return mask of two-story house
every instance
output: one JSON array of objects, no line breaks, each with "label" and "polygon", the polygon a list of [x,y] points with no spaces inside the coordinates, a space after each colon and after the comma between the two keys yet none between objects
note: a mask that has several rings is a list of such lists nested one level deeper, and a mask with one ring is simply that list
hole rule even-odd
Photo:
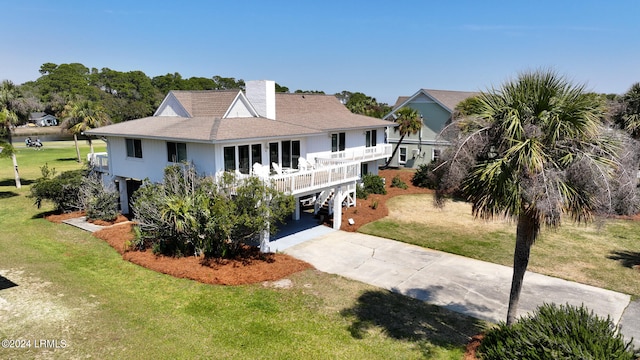
[{"label": "two-story house", "polygon": [[274,80],[246,81],[246,90],[204,91],[170,91],[153,116],[106,126],[87,131],[88,135],[101,137],[107,144],[107,153],[94,154],[91,159],[95,169],[103,173],[103,178],[118,184],[122,213],[130,213],[129,200],[144,178],[157,182],[162,181],[164,168],[168,165],[185,161],[192,163],[201,174],[214,175],[222,171],[233,171],[241,176],[254,174],[269,178],[278,189],[295,197],[296,209],[293,218],[299,219],[301,201],[314,202],[316,210],[327,203],[334,216],[334,228],[340,227],[342,205],[355,205],[355,186],[362,173],[377,173],[378,168],[391,153],[392,147],[385,143],[385,129],[390,124],[386,121],[352,113],[333,95],[276,93]]},{"label": "two-story house", "polygon": [[[409,107],[418,111],[422,119],[422,127],[418,134],[406,135],[389,166],[415,168],[422,164],[427,164],[437,159],[446,143],[437,136],[451,119],[455,108],[460,102],[479,93],[473,92],[421,89],[411,96],[400,96],[393,107],[392,111],[382,119],[393,121],[395,112],[404,107]],[[400,135],[396,128],[389,128],[387,142],[395,147],[399,143]]]}]

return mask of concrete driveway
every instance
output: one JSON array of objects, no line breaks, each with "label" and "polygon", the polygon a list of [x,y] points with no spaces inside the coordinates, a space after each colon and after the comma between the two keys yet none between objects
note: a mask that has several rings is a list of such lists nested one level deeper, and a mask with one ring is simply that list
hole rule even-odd
[{"label": "concrete driveway", "polygon": [[[313,264],[318,270],[364,282],[477,318],[495,322],[506,320],[508,302],[512,273],[512,268],[437,251],[378,237],[357,233],[334,231],[288,248],[283,252]],[[632,303],[629,295],[534,273],[526,272],[520,302],[519,316],[529,313],[544,303],[584,305],[598,315],[604,317],[610,316],[615,323],[621,325],[623,334],[628,337],[635,337],[635,347],[640,346],[640,332],[639,303]]]}]

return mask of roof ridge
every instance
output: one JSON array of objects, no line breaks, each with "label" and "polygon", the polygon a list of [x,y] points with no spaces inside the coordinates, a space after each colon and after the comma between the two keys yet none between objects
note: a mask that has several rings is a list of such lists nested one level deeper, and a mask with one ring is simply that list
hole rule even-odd
[{"label": "roof ridge", "polygon": [[221,120],[221,118],[217,117],[213,119],[215,120],[214,121],[209,135],[209,140],[212,140],[217,138],[217,134],[220,126]]}]

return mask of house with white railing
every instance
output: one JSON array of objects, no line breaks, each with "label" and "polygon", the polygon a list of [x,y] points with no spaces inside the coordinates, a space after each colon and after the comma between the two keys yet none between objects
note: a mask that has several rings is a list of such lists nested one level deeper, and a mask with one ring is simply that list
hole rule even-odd
[{"label": "house with white railing", "polygon": [[334,228],[340,228],[342,206],[354,206],[356,183],[364,173],[377,174],[378,168],[391,154],[392,148],[385,140],[385,130],[390,122],[351,113],[335,96],[318,94],[300,94],[276,93],[273,80],[246,81],[246,90],[202,91],[170,91],[153,116],[110,125],[87,131],[87,135],[100,137],[107,142],[107,153],[90,154],[90,164],[109,181],[115,182],[120,192],[121,212],[130,213],[129,202],[132,194],[141,184],[143,179],[160,182],[166,165],[184,162],[191,162],[201,174],[214,175],[223,171],[231,171],[241,175],[259,175],[271,181],[279,190],[294,196],[296,200],[295,220],[299,219],[301,204],[314,204],[315,211],[329,203],[329,212],[334,214]]}]

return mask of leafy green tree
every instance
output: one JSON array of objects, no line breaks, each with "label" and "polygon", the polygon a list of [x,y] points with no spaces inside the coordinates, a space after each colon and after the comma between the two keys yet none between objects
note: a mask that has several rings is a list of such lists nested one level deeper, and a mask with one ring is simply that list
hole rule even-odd
[{"label": "leafy green tree", "polygon": [[603,104],[584,92],[584,87],[574,84],[550,70],[540,70],[520,74],[517,79],[505,82],[502,86],[480,94],[475,114],[456,119],[443,132],[443,136],[453,145],[445,152],[436,199],[442,204],[445,195],[458,191],[472,204],[473,214],[477,217],[487,219],[503,216],[513,218],[517,223],[512,283],[510,292],[507,324],[514,324],[524,276],[528,263],[531,249],[543,226],[559,227],[564,213],[576,221],[590,221],[598,211],[611,211],[611,176],[616,168],[619,148],[610,131],[605,130],[601,122],[604,112]]},{"label": "leafy green tree", "polygon": [[56,65],[51,63],[47,63],[42,65],[39,73],[44,74],[36,81],[43,101],[48,102],[54,94],[60,94],[66,98],[81,96],[90,99],[97,99],[100,90],[90,85],[90,70],[85,66],[79,63],[64,64]]},{"label": "leafy green tree", "polygon": [[400,135],[400,138],[391,155],[384,167],[388,167],[390,163],[395,156],[406,135],[413,135],[418,133],[421,129],[423,120],[420,115],[418,111],[412,108],[408,107],[404,107],[395,112],[396,117],[394,121],[398,124],[397,129]]},{"label": "leafy green tree", "polygon": [[[73,134],[78,160],[78,162],[82,162],[77,139],[77,135],[94,128],[100,127],[110,123],[110,119],[108,115],[100,104],[87,100],[81,100],[74,102],[70,102],[65,106],[64,115],[65,118],[61,125],[64,129],[66,129]],[[93,153],[93,147],[91,139],[89,137],[89,142],[91,149],[91,153]]]},{"label": "leafy green tree", "polygon": [[160,93],[164,95],[168,94],[172,90],[184,90],[186,86],[185,81],[180,74],[177,72],[173,74],[169,74],[154,77],[151,81],[153,85]]},{"label": "leafy green tree", "polygon": [[276,93],[289,93],[289,88],[285,86],[279,85],[281,84],[276,83],[275,85],[275,89]]},{"label": "leafy green tree", "polygon": [[341,93],[335,94],[346,106],[350,111],[354,113],[373,117],[377,118],[381,118],[392,110],[386,103],[378,103],[376,99],[359,92],[352,93],[348,91],[342,91]]},{"label": "leafy green tree", "polygon": [[244,90],[245,88],[245,84],[244,80],[240,79],[236,80],[235,78],[231,77],[222,77],[217,75],[212,77],[217,86],[217,90],[239,89]]}]

